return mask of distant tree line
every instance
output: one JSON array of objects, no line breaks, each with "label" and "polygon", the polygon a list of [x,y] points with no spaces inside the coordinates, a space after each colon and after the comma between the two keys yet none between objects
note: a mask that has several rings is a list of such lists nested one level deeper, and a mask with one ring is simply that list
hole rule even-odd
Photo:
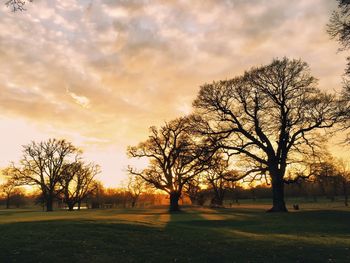
[{"label": "distant tree line", "polygon": [[[82,208],[87,209],[120,208],[125,208],[146,207],[163,204],[165,199],[163,194],[155,192],[154,189],[149,188],[143,181],[138,178],[133,178],[129,177],[125,186],[117,188],[107,188],[100,182],[94,179],[94,183],[88,194],[84,195],[73,204],[74,195],[70,194],[70,198],[67,200],[65,187],[61,190],[61,194],[57,194],[52,200],[51,208],[73,210],[74,207],[77,211]],[[40,188],[36,187],[31,187],[30,189],[26,189],[26,185],[14,183],[11,177],[7,177],[5,181],[0,186],[0,205],[8,209],[11,208],[27,208],[39,206],[47,211],[47,201]],[[69,190],[72,191],[77,188],[75,186]]]},{"label": "distant tree line", "polygon": [[[211,174],[202,174],[204,175],[188,182],[185,186],[180,200],[183,204],[199,206],[207,206],[216,208],[221,207],[237,207],[243,202],[247,201],[252,202],[271,198],[271,191],[269,183],[263,183],[256,185],[249,185],[242,181],[231,182],[223,177],[215,177]],[[326,199],[331,202],[338,201],[344,202],[344,206],[348,206],[348,199],[350,188],[350,172],[347,166],[343,161],[328,157],[328,158],[314,165],[312,176],[294,183],[285,185],[285,195],[289,198],[296,198],[294,202],[301,202],[305,201],[312,202],[322,202]],[[129,178],[124,187],[114,188],[105,188],[102,183],[97,182],[93,191],[82,199],[80,204],[83,208],[96,209],[121,208],[133,208],[137,207],[146,208],[164,204],[169,201],[169,197],[148,186],[140,177],[135,176]],[[0,206],[10,208],[32,207],[36,205],[45,205],[45,200],[42,199],[42,195],[40,191],[26,193],[22,187],[14,184],[9,180],[0,186]],[[58,209],[69,208],[69,204],[67,204],[63,194],[54,199],[54,204]],[[76,209],[81,208],[76,205]]]}]

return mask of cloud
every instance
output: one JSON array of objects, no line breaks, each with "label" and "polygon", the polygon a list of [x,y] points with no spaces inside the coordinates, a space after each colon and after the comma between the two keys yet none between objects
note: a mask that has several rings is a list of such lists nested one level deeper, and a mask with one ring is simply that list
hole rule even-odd
[{"label": "cloud", "polygon": [[67,92],[72,98],[76,103],[84,108],[89,108],[90,106],[90,101],[87,97],[83,96],[80,96],[74,93],[75,92],[70,92],[67,88]]},{"label": "cloud", "polygon": [[336,3],[326,0],[281,1],[277,0],[223,0],[163,1],[159,0],[127,1],[98,0],[94,1],[76,0],[58,1],[48,0],[31,3],[24,13],[12,13],[4,6],[0,8],[0,112],[3,117],[24,119],[43,127],[50,132],[59,131],[74,139],[78,133],[86,144],[104,145],[112,144],[120,150],[127,144],[134,144],[147,137],[148,127],[189,112],[193,100],[202,84],[216,80],[234,77],[253,66],[268,63],[274,58],[285,56],[303,59],[310,64],[313,74],[320,79],[320,88],[331,91],[339,88],[345,61],[344,54],[337,53],[337,43],[330,40],[325,31],[325,26]]}]

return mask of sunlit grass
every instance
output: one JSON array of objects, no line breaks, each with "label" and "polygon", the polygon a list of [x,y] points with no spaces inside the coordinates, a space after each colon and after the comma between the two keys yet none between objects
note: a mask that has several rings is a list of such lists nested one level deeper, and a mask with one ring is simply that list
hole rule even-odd
[{"label": "sunlit grass", "polygon": [[67,211],[57,211],[50,213],[26,210],[0,210],[0,262],[48,262],[60,262],[64,261],[75,262],[350,262],[350,209],[336,210],[305,210],[284,214],[276,214],[264,213],[260,206],[256,209],[239,207],[230,209],[186,208],[181,212],[169,215],[166,208],[152,209],[138,209]]}]

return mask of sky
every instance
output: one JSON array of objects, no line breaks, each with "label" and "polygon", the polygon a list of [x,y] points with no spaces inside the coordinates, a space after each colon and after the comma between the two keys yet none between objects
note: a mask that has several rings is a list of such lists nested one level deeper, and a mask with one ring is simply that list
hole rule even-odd
[{"label": "sky", "polygon": [[[120,185],[126,178],[126,166],[134,162],[126,157],[126,147],[147,139],[149,127],[191,112],[191,104],[202,84],[217,80],[228,79],[241,74],[252,66],[267,64],[279,57],[300,58],[310,64],[313,75],[319,79],[319,86],[322,90],[332,92],[340,90],[347,54],[338,51],[339,45],[326,34],[326,25],[332,11],[336,6],[336,1],[324,0],[167,0],[55,0],[35,0],[27,6],[27,11],[12,13],[3,3],[0,8],[0,167],[4,167],[11,161],[18,161],[21,155],[21,147],[32,140],[39,141],[54,137],[67,139],[84,150],[85,159],[101,164],[102,172],[99,178],[106,186],[113,187]],[[348,156],[348,152],[338,146],[332,150],[335,155]]]}]

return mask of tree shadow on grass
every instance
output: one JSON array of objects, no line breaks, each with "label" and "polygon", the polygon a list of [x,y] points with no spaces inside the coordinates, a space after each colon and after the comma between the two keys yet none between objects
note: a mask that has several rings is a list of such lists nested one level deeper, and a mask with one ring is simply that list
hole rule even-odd
[{"label": "tree shadow on grass", "polygon": [[118,209],[99,209],[94,211],[97,211],[107,215],[108,214],[141,214],[146,215],[163,214],[167,214],[169,213],[166,207],[162,208],[150,209],[140,208],[136,208],[122,209],[116,208]]},{"label": "tree shadow on grass", "polygon": [[279,233],[283,234],[287,233],[298,234],[329,234],[350,235],[350,211],[325,210],[311,211],[301,211],[297,213],[272,213],[249,212],[245,213],[241,211],[238,214],[234,211],[221,210],[219,213],[228,218],[221,220],[203,220],[203,214],[199,215],[197,220],[184,220],[177,223],[199,228],[212,228],[217,230],[221,228],[234,229],[244,229],[261,234]]},{"label": "tree shadow on grass", "polygon": [[162,260],[167,260],[168,256],[165,252],[162,256],[162,250],[156,251],[160,244],[166,244],[172,241],[161,228],[157,228],[138,224],[83,220],[60,220],[58,221],[48,221],[17,223],[13,223],[0,225],[0,242],[1,246],[0,253],[0,262],[112,262],[158,262],[155,257]]},{"label": "tree shadow on grass", "polygon": [[[180,254],[179,258],[184,261],[209,262],[265,262],[269,261],[276,262],[328,262],[334,260],[338,262],[350,262],[350,232],[348,227],[350,220],[348,212],[340,211],[324,211],[281,214],[269,214],[250,211],[245,215],[243,210],[238,212],[238,217],[234,210],[216,210],[203,212],[183,211],[177,214],[171,214],[171,218],[165,229],[178,238],[178,246],[182,245],[188,249]],[[227,219],[209,219],[212,214],[223,215]],[[189,251],[201,251],[193,254]],[[332,225],[325,228],[325,224]]]}]

